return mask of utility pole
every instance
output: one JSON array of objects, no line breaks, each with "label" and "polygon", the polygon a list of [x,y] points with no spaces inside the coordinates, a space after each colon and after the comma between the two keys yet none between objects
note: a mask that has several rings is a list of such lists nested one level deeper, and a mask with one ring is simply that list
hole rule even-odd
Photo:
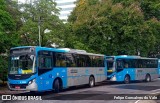
[{"label": "utility pole", "polygon": [[39,35],[39,46],[41,46],[41,29],[40,24],[41,22],[40,17],[39,15],[38,23]]},{"label": "utility pole", "polygon": [[[41,25],[40,27],[41,23],[41,19],[39,15],[38,20],[38,36],[39,46],[41,46]],[[30,1],[30,5],[32,8],[32,4],[39,2],[35,0],[28,0]],[[40,11],[40,10],[39,9],[39,11]]]}]

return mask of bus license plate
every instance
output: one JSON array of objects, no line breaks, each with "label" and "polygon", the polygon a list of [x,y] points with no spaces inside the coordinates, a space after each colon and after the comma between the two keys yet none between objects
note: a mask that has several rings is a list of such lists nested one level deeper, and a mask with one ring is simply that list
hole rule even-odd
[{"label": "bus license plate", "polygon": [[16,89],[20,89],[20,86],[15,86]]}]

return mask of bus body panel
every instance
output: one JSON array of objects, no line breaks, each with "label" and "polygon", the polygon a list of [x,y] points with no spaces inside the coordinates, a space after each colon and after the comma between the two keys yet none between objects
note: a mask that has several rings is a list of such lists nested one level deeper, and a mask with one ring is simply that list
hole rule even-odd
[{"label": "bus body panel", "polygon": [[66,83],[67,79],[67,69],[65,68],[53,68],[52,70],[42,74],[37,77],[38,91],[50,90],[55,89],[53,87],[53,83],[56,78],[60,78],[62,80],[63,88],[66,88],[67,86],[67,81]]},{"label": "bus body panel", "polygon": [[160,79],[160,67],[159,69],[159,75],[158,75]]},{"label": "bus body panel", "polygon": [[158,72],[160,78],[160,58],[158,61]]},{"label": "bus body panel", "polygon": [[36,75],[32,75],[30,78],[22,80],[16,80],[10,79],[8,78],[10,84],[26,84],[31,80],[36,78]]},{"label": "bus body panel", "polygon": [[158,76],[157,72],[158,68],[136,68],[135,71],[136,69],[136,73],[135,78],[136,76],[135,80],[145,80],[145,77],[148,73],[151,77],[151,79],[157,78]]},{"label": "bus body panel", "polygon": [[95,80],[95,82],[98,82],[106,80],[106,77],[104,73],[105,69],[102,67],[97,68],[99,67],[88,67],[90,68],[80,67],[81,68],[71,67],[73,68],[68,68],[68,74],[67,72],[68,76],[68,85],[66,86],[70,86],[79,85],[88,84],[89,82],[89,78],[92,74],[94,76]]},{"label": "bus body panel", "polygon": [[135,69],[133,68],[125,68],[121,71],[116,73],[117,82],[118,81],[124,81],[125,76],[128,75],[130,76],[130,80],[135,80]]}]

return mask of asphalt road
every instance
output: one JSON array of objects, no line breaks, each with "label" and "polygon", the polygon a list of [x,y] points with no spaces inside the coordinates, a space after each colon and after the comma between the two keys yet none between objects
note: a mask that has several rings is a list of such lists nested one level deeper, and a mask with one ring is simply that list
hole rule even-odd
[{"label": "asphalt road", "polygon": [[[105,82],[97,84],[95,87],[91,88],[89,88],[86,86],[72,87],[64,90],[63,92],[59,93],[55,93],[52,91],[36,93],[32,93],[26,92],[28,93],[22,93],[15,96],[18,96],[41,96],[42,100],[43,101],[38,100],[40,101],[34,100],[36,101],[21,101],[17,100],[11,101],[0,101],[3,103],[28,103],[32,102],[39,103],[81,103],[85,102],[90,103],[131,103],[160,103],[160,101],[156,99],[160,98],[160,78],[157,79],[157,80],[150,82],[146,83],[146,82],[139,81],[137,82],[133,82],[129,84],[117,83],[111,83]],[[141,100],[139,99],[147,99],[145,100]]]}]

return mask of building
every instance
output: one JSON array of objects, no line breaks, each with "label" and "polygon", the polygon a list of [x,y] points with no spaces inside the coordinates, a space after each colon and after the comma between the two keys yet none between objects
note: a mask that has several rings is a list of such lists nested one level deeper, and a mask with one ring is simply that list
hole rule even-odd
[{"label": "building", "polygon": [[76,5],[75,2],[78,0],[55,0],[56,4],[57,2],[57,7],[60,8],[60,14],[59,18],[63,20],[67,21],[68,17]]}]

